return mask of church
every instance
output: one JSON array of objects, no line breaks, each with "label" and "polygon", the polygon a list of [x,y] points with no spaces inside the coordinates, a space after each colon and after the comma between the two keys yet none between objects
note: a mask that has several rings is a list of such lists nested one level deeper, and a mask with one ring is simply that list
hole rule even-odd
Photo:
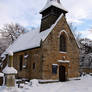
[{"label": "church", "polygon": [[3,69],[7,63],[7,59],[8,61],[7,53],[8,51],[12,51],[14,53],[13,60],[14,68],[17,69],[18,73],[16,77],[17,78],[35,79],[50,80],[54,80],[65,81],[69,79],[69,78],[78,77],[79,75],[79,48],[74,36],[66,20],[66,14],[69,12],[63,7],[62,2],[59,1],[61,0],[47,0],[47,2],[43,9],[40,12],[40,14],[42,14],[41,24],[40,29],[34,30],[26,33],[20,36],[13,44],[9,46],[3,54],[2,56],[6,57],[4,61]]}]

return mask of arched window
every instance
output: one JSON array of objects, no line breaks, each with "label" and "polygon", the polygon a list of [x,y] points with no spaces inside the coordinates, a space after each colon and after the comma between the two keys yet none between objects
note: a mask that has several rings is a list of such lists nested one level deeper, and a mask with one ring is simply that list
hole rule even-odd
[{"label": "arched window", "polygon": [[66,39],[65,35],[61,35],[60,38],[60,51],[65,52],[66,52]]}]

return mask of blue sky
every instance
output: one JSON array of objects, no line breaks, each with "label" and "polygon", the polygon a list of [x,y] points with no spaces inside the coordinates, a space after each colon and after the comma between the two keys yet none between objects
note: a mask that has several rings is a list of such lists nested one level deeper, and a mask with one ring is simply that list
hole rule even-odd
[{"label": "blue sky", "polygon": [[[0,0],[0,25],[2,28],[3,24],[12,23],[10,22],[18,23],[24,26],[25,27],[30,28],[34,27],[38,27],[40,26],[41,16],[39,13],[39,11],[43,8],[47,1],[48,0]],[[73,23],[77,28],[76,32],[81,32],[83,37],[87,37],[91,39],[92,39],[92,33],[91,29],[92,27],[92,0],[61,0],[61,2],[63,5],[69,12],[66,17],[68,22]]]}]

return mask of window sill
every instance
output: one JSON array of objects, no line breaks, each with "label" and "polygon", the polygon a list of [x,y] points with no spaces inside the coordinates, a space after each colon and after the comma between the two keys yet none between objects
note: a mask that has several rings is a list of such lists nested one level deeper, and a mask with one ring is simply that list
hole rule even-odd
[{"label": "window sill", "polygon": [[67,52],[60,51],[60,53],[62,53],[66,54]]}]

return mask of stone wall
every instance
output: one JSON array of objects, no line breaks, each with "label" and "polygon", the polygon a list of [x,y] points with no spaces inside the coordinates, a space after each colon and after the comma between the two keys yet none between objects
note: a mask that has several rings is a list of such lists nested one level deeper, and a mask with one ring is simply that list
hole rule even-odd
[{"label": "stone wall", "polygon": [[[58,68],[58,73],[55,75],[52,74],[52,64],[56,64],[60,65],[56,62],[59,60],[62,60],[64,55],[65,57],[65,59],[70,61],[69,65],[61,63],[66,67],[67,77],[77,77],[79,74],[79,50],[77,44],[73,35],[69,28],[69,27],[66,22],[65,18],[64,17],[61,19],[60,20],[52,31],[48,36],[46,40],[44,41],[42,46],[43,50],[42,49],[43,53],[43,73],[42,75],[43,79],[59,79],[59,65]],[[65,32],[63,32],[64,36],[65,34],[67,39],[66,45],[67,43],[67,52],[64,53],[59,51],[59,38],[60,32],[61,30],[65,30],[66,32],[66,35],[65,33]]]},{"label": "stone wall", "polygon": [[[42,58],[41,52],[41,48],[36,48],[34,49],[25,51],[16,53],[14,55],[14,66],[18,71],[18,73],[17,77],[22,78],[26,78],[30,79],[37,78],[41,78],[42,70],[42,65],[41,56]],[[22,65],[25,65],[26,62],[26,67],[24,68],[20,71],[19,67],[20,69],[20,63],[19,65],[20,61],[19,59],[20,55],[23,55],[23,63]],[[24,58],[25,56],[25,54],[29,55],[27,59]],[[33,69],[33,63],[35,63],[35,69]]]}]

